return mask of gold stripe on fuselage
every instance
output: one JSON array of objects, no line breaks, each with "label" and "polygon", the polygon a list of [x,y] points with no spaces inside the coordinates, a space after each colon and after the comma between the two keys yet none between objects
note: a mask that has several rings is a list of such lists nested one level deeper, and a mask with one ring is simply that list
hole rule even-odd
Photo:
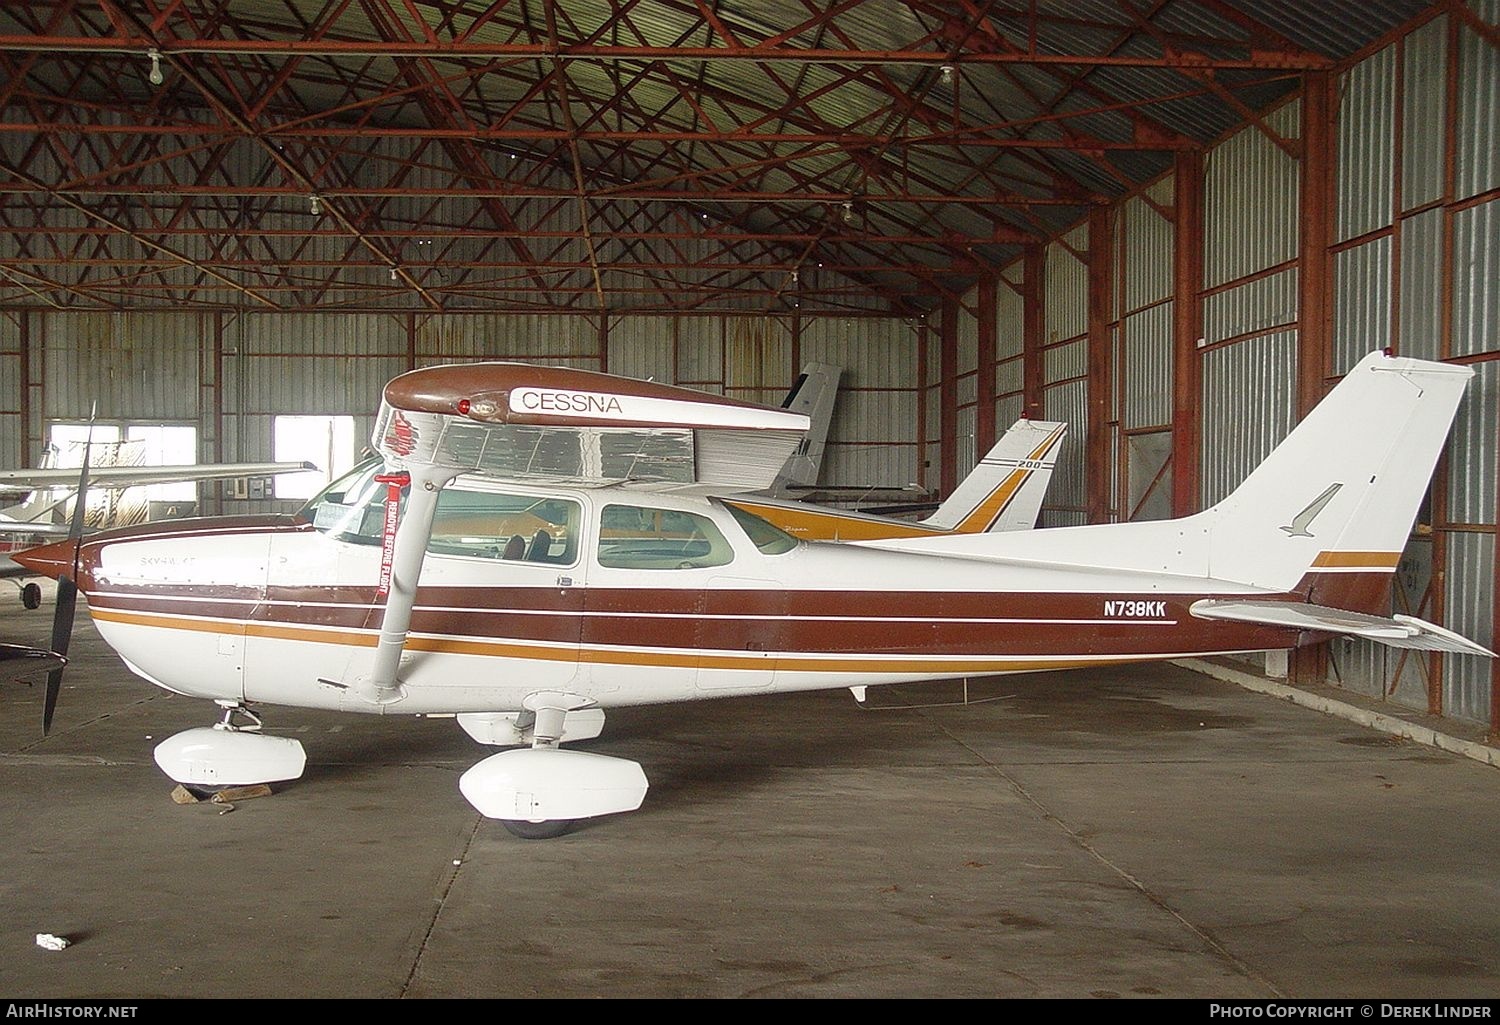
[{"label": "gold stripe on fuselage", "polygon": [[1402,552],[1323,551],[1313,561],[1311,569],[1345,569],[1394,570],[1399,564]]},{"label": "gold stripe on fuselage", "polygon": [[[457,638],[449,636],[409,635],[406,650],[545,661],[666,668],[800,672],[829,672],[964,675],[1076,668],[1092,665],[1162,659],[1162,654],[1061,658],[875,658],[857,654],[844,657],[783,655],[755,657],[706,651],[668,650],[635,650],[601,647],[580,647]],[[379,640],[376,632],[318,629],[278,624],[240,622],[94,609],[91,616],[105,622],[158,629],[228,634],[235,636],[373,648]]]}]

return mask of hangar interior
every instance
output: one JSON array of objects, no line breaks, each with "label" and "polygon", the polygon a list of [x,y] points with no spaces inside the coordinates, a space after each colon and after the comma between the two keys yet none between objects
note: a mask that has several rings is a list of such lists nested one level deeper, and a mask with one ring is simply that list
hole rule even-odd
[{"label": "hangar interior", "polygon": [[[90,414],[129,437],[171,427],[200,461],[285,459],[308,436],[336,463],[355,458],[387,379],[432,363],[508,358],[598,370],[776,404],[804,362],[833,363],[845,372],[821,481],[949,493],[1007,425],[1022,414],[1071,424],[1041,526],[1184,516],[1225,496],[1363,353],[1377,349],[1471,365],[1476,373],[1399,577],[1394,603],[1493,648],[1500,635],[1496,530],[1500,468],[1500,72],[1497,0],[1274,2],[1267,0],[1095,0],[1060,2],[577,0],[40,0],[0,7],[0,465],[29,466]],[[1292,673],[1468,723],[1500,728],[1500,669],[1478,658],[1393,652],[1369,642],[1339,642],[1295,660]],[[184,499],[202,513],[295,510],[306,490],[201,492]]]}]

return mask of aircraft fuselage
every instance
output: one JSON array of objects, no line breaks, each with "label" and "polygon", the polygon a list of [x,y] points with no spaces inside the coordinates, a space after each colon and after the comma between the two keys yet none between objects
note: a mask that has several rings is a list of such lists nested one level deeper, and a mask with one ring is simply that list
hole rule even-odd
[{"label": "aircraft fuselage", "polygon": [[[1187,607],[1202,597],[1267,593],[1241,584],[1185,591],[1184,579],[1133,572],[1064,569],[834,544],[783,544],[747,533],[742,520],[717,501],[614,487],[563,492],[509,486],[504,497],[545,503],[550,543],[530,559],[505,552],[506,534],[518,520],[485,524],[484,490],[465,514],[466,498],[440,517],[424,563],[400,669],[401,699],[373,705],[350,688],[371,666],[382,618],[381,547],[370,534],[326,529],[298,517],[202,520],[101,534],[82,545],[79,582],[101,634],[138,674],[172,691],[204,698],[372,712],[443,713],[511,710],[537,690],[565,691],[611,706],[1041,670],[1295,645],[1296,630],[1195,619]],[[717,536],[700,543],[694,531]]]}]

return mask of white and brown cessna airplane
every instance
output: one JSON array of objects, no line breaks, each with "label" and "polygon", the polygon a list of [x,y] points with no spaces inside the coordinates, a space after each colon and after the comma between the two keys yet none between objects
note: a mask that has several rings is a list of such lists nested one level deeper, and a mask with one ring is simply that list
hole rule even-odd
[{"label": "white and brown cessna airplane", "polygon": [[840,543],[804,543],[717,497],[765,488],[797,444],[807,418],[670,387],[563,369],[499,363],[436,367],[409,372],[388,384],[373,439],[385,465],[361,469],[333,485],[296,516],[181,521],[72,539],[20,555],[28,566],[78,583],[101,634],[137,674],[167,690],[220,703],[223,722],[178,734],[157,747],[156,762],[179,783],[210,787],[295,779],[306,759],[297,740],[263,734],[250,706],[275,704],[385,714],[453,714],[478,742],[516,748],[487,757],[462,775],[459,788],[477,809],[523,836],[558,835],[571,820],[637,809],[648,787],[637,762],[560,747],[599,735],[606,708],[743,695],[884,684],[1290,647],[1346,633],[1408,647],[1491,655],[1465,638],[1408,616],[1386,616],[1391,579],[1471,370],[1377,353],[1365,358],[1229,498],[1202,513],[1179,520]]}]

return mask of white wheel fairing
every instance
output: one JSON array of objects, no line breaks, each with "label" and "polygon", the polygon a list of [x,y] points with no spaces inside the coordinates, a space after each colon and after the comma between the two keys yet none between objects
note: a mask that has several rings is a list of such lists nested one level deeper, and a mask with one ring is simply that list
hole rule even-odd
[{"label": "white wheel fairing", "polygon": [[534,822],[583,818],[633,811],[639,808],[649,787],[643,770],[637,762],[584,752],[534,748],[501,752],[479,762],[462,775],[459,782],[461,792],[480,813],[488,818]]},{"label": "white wheel fairing", "polygon": [[154,751],[154,759],[161,770],[171,779],[186,785],[237,786],[278,782],[300,778],[305,768],[306,757],[302,745],[295,739],[201,726],[176,734],[159,744]]}]

